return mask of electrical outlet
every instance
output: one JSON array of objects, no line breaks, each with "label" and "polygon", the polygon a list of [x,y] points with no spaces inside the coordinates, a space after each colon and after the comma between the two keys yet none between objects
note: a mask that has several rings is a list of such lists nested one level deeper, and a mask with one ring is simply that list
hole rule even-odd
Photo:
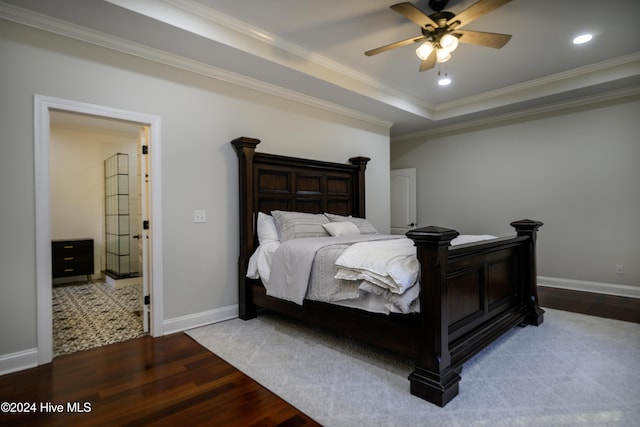
[{"label": "electrical outlet", "polygon": [[624,268],[622,264],[616,264],[616,274],[624,274]]},{"label": "electrical outlet", "polygon": [[194,210],[194,214],[193,217],[194,223],[202,223],[206,222],[206,211],[202,210]]}]

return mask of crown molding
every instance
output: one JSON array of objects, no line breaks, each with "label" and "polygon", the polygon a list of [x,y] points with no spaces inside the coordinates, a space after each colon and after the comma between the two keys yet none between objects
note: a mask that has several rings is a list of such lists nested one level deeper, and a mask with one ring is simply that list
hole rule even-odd
[{"label": "crown molding", "polygon": [[357,94],[367,97],[393,107],[427,119],[433,119],[433,106],[417,98],[396,90],[362,73],[345,66],[249,24],[238,20],[192,0],[139,0],[135,2],[128,0],[104,0],[110,3],[186,31],[304,74]]},{"label": "crown molding", "polygon": [[[438,121],[538,98],[595,84],[640,74],[640,52],[563,72],[526,82],[437,105],[431,104],[412,96],[389,87],[365,74],[336,62],[233,17],[221,13],[194,0],[163,0],[161,1],[187,12],[194,17],[203,18],[213,24],[221,26],[287,53],[295,57],[304,59],[305,63],[315,64],[318,70],[328,69],[340,76],[347,76],[347,81],[337,76],[337,80],[326,74],[316,74],[310,69],[299,70],[323,79],[344,88],[430,120]],[[268,49],[263,48],[258,51],[246,51],[257,56],[264,55]],[[106,0],[126,7],[127,0]],[[281,64],[297,70],[295,61]],[[268,57],[269,60],[279,61],[279,58]]]},{"label": "crown molding", "polygon": [[459,123],[434,127],[427,130],[398,136],[391,138],[391,143],[445,136],[463,132],[470,132],[484,128],[500,126],[518,121],[531,120],[552,114],[566,112],[604,103],[619,101],[631,101],[640,99],[640,86],[607,92],[544,105],[478,119],[467,120]]},{"label": "crown molding", "polygon": [[435,107],[435,121],[473,113],[555,94],[633,76],[640,75],[640,51],[631,54],[592,64],[533,80],[445,103],[440,104]]},{"label": "crown molding", "polygon": [[1,2],[0,3],[0,18],[20,24],[55,34],[137,57],[239,86],[307,105],[347,117],[379,126],[389,129],[393,123],[365,113],[281,87],[271,84],[220,68],[126,40],[64,21]]},{"label": "crown molding", "polygon": [[[360,72],[351,69],[281,38],[231,17],[193,0],[104,0],[111,3],[220,43],[262,58],[394,108],[431,121],[435,126],[420,132],[396,136],[391,140],[398,141],[463,131],[538,115],[583,106],[590,102],[599,102],[608,95],[581,98],[494,116],[485,119],[467,120],[458,124],[438,125],[440,121],[451,119],[463,120],[467,116],[490,110],[640,74],[640,52],[635,53],[538,79],[436,105],[430,105],[411,96],[394,90]],[[46,31],[106,48],[289,100],[390,129],[394,122],[334,103],[207,64],[136,43],[4,3],[0,1],[0,17]],[[613,99],[628,95],[627,90],[623,95],[614,93]]]},{"label": "crown molding", "polygon": [[[195,16],[202,17],[213,23],[220,25],[286,52],[303,59],[320,67],[328,69],[345,76],[364,85],[364,94],[376,99],[381,96],[386,96],[389,103],[388,95],[392,95],[402,101],[398,103],[408,109],[407,102],[418,107],[418,111],[430,118],[435,106],[425,101],[390,87],[368,75],[321,55],[245,22],[220,12],[193,0],[160,0],[166,3],[187,11]],[[117,0],[107,0],[112,2]]]}]

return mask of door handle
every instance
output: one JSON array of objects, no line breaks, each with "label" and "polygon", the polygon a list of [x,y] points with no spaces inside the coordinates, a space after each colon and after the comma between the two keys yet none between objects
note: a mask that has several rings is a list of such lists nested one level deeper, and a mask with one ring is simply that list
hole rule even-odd
[{"label": "door handle", "polygon": [[412,227],[416,225],[414,222],[411,223],[406,226],[408,226]]}]

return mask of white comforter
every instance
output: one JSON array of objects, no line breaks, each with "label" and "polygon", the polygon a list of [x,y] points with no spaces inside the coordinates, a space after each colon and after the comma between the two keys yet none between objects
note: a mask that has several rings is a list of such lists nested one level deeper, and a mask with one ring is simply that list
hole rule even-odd
[{"label": "white comforter", "polygon": [[356,243],[347,248],[336,262],[337,270],[336,278],[347,280],[364,280],[382,288],[397,294],[402,294],[416,283],[420,267],[416,257],[416,249],[412,240],[403,237],[395,240]]},{"label": "white comforter", "polygon": [[[396,294],[402,294],[416,284],[420,268],[416,255],[416,249],[413,241],[405,237],[398,239],[387,241],[364,242],[351,245],[336,261],[337,271],[336,278],[347,280],[363,280],[384,289]],[[496,238],[496,236],[488,235],[464,235],[454,238],[451,243],[452,246]]]},{"label": "white comforter", "polygon": [[307,292],[311,270],[316,253],[322,247],[335,244],[361,242],[367,240],[376,240],[394,238],[399,236],[373,235],[352,235],[340,237],[317,237],[294,239],[282,242],[274,253],[269,278],[264,284],[268,295],[294,302],[301,305]]}]

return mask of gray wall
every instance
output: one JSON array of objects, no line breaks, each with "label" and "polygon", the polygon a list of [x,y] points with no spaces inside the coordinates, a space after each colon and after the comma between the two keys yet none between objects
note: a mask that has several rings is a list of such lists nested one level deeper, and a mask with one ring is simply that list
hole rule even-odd
[{"label": "gray wall", "polygon": [[[389,133],[386,127],[223,82],[5,21],[0,21],[0,130],[0,356],[34,349],[36,345],[35,223],[34,158],[34,94],[67,99],[159,116],[162,122],[162,205],[164,258],[156,261],[163,264],[164,304],[165,321],[237,304],[236,276],[238,228],[237,159],[229,141],[241,135],[262,139],[259,151],[341,162],[358,155],[372,157],[368,170],[367,208],[370,220],[382,230],[389,230]],[[206,209],[206,224],[193,224],[194,209]]]},{"label": "gray wall", "polygon": [[[636,286],[640,285],[640,103],[637,99],[506,125],[461,134],[391,143],[391,169],[417,167],[417,205],[419,226],[434,224],[454,228],[464,233],[513,234],[508,222],[524,218],[536,219],[545,223],[539,234],[538,259],[538,276]],[[624,275],[616,275],[615,264],[624,264]]]}]

